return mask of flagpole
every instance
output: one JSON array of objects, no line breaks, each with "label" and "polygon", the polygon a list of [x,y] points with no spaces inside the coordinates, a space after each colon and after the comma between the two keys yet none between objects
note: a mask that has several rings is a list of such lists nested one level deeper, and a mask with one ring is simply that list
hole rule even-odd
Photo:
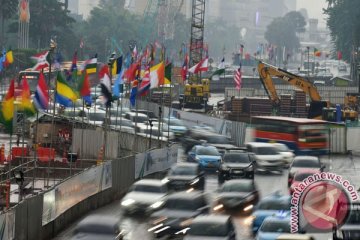
[{"label": "flagpole", "polygon": [[33,146],[34,151],[34,155],[33,172],[33,193],[35,189],[35,179],[36,173],[37,157],[37,141],[38,121],[39,121],[38,110],[36,113],[36,129],[34,135],[34,148]]},{"label": "flagpole", "polygon": [[[83,147],[84,149],[83,145],[84,131],[84,123],[85,107],[85,102],[83,98],[82,100],[82,112],[83,110],[82,115],[82,126],[81,141],[81,158],[83,158],[83,154],[84,152]],[[80,161],[80,168],[82,168],[82,161]]]},{"label": "flagpole", "polygon": [[[53,103],[52,119],[51,128],[51,137],[50,150],[50,154],[53,152],[51,151],[53,146],[54,134],[55,128],[54,123],[56,107],[55,101],[56,102],[57,86],[57,80],[55,80],[54,88]],[[50,85],[51,79],[51,72],[52,58],[52,54],[55,48],[56,48],[56,44],[54,44],[50,43],[49,56],[49,74],[48,79],[49,85],[47,86],[52,86]],[[50,163],[51,159],[49,159],[48,170],[48,177],[47,182],[49,186],[49,181]],[[55,169],[55,159],[53,159],[53,166]],[[55,175],[53,172],[54,178],[54,185],[55,183]]]}]

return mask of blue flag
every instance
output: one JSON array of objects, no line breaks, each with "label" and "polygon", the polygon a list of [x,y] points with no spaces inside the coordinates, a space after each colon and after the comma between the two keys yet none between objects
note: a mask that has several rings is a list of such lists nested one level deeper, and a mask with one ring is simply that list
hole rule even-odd
[{"label": "blue flag", "polygon": [[120,96],[120,85],[123,84],[123,79],[124,69],[122,69],[120,73],[118,75],[113,86],[112,93],[113,91],[113,96],[117,97],[118,99]]},{"label": "blue flag", "polygon": [[137,93],[138,89],[138,82],[139,81],[135,80],[133,81],[133,85],[130,96],[130,102],[131,106],[135,106]]}]

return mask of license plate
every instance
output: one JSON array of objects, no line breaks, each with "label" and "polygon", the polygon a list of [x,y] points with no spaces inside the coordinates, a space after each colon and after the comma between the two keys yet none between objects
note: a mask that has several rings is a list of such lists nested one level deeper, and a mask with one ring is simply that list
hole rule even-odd
[{"label": "license plate", "polygon": [[214,165],[212,163],[208,163],[207,167],[208,166],[209,167],[213,167]]},{"label": "license plate", "polygon": [[243,172],[239,170],[236,170],[232,172],[235,174],[242,174]]}]

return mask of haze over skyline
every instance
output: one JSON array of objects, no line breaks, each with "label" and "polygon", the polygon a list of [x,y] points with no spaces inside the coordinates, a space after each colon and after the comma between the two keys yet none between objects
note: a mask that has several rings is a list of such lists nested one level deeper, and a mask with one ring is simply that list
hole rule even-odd
[{"label": "haze over skyline", "polygon": [[297,10],[304,8],[307,10],[309,18],[316,18],[319,20],[319,24],[321,27],[325,27],[326,25],[326,20],[327,15],[323,14],[323,10],[322,9],[327,7],[327,3],[326,0],[297,0]]}]

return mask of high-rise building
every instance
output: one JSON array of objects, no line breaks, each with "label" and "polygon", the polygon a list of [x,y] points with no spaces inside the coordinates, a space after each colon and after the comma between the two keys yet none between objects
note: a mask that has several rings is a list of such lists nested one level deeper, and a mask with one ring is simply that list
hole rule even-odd
[{"label": "high-rise building", "polygon": [[[86,19],[89,17],[91,10],[95,7],[99,5],[100,1],[101,0],[68,0],[68,10],[70,11],[71,15],[78,19],[79,18]],[[65,1],[63,0],[62,0],[63,2]]]}]

